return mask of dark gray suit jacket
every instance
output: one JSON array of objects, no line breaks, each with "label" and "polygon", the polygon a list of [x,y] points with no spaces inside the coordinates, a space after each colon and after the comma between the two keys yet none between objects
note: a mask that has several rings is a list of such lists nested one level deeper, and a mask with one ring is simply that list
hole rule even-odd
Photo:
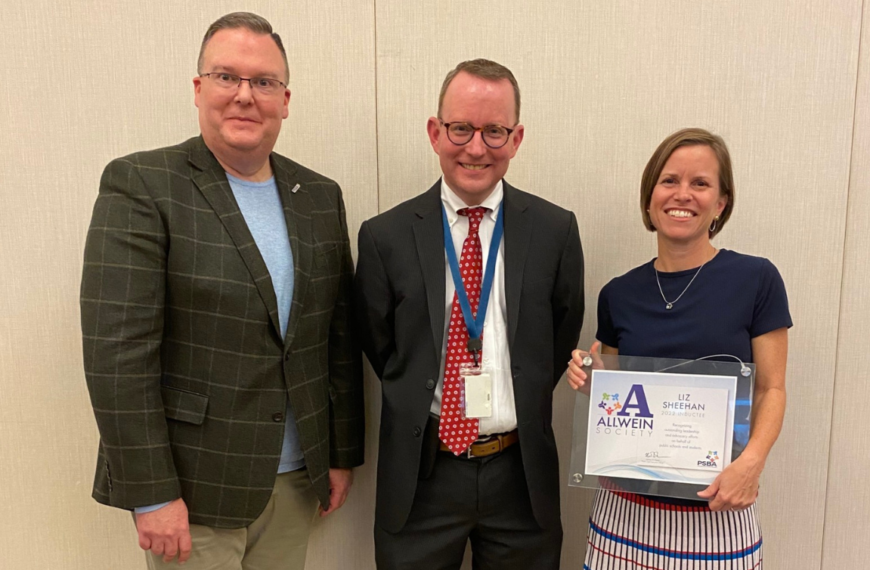
[{"label": "dark gray suit jacket", "polygon": [[295,266],[295,286],[286,338],[280,338],[277,302],[269,273],[235,200],[224,171],[199,136],[173,147],[138,153],[112,161],[104,171],[87,239],[81,293],[82,328],[85,372],[101,440],[93,496],[101,503],[128,509],[184,497],[192,523],[229,528],[246,527],[262,512],[272,492],[282,445],[288,394],[310,477],[322,505],[328,505],[328,467],[355,467],[363,462],[364,418],[360,355],[350,326],[353,269],[341,192],[336,183],[275,153],[270,159],[284,209]]},{"label": "dark gray suit jacket", "polygon": [[[359,256],[354,287],[357,323],[363,348],[382,384],[383,399],[377,481],[376,524],[388,532],[397,532],[404,526],[412,505],[420,466],[423,435],[440,370],[445,321],[445,261],[439,180],[429,191],[363,223],[359,233]],[[552,429],[552,392],[578,342],[584,311],[582,250],[574,214],[504,183],[504,244],[508,337],[521,451],[534,514],[542,528],[560,524],[558,456]]]}]

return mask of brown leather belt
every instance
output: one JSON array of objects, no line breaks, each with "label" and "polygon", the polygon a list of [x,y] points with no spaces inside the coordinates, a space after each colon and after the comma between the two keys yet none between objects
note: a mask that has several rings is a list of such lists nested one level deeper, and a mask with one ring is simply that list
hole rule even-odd
[{"label": "brown leather belt", "polygon": [[[466,453],[459,455],[473,458],[485,457],[499,453],[519,441],[517,428],[509,432],[502,434],[495,434],[481,437],[484,439],[479,439],[469,447]],[[445,443],[440,442],[440,450],[452,453]]]}]

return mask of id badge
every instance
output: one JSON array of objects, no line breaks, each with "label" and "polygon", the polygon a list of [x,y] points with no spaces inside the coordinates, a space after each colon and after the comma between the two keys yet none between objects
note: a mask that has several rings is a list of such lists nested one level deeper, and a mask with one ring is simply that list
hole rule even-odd
[{"label": "id badge", "polygon": [[464,418],[488,418],[492,416],[492,378],[490,373],[480,367],[469,364],[462,364],[460,368],[460,376],[463,380],[464,392]]}]

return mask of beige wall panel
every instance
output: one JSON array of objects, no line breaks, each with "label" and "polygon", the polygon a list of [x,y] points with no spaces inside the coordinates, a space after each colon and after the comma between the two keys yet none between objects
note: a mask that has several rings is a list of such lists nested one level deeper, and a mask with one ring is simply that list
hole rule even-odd
[{"label": "beige wall panel", "polygon": [[[441,78],[458,61],[482,55],[512,67],[523,89],[527,136],[508,179],[577,212],[587,256],[587,315],[582,344],[593,339],[597,291],[608,279],[654,256],[654,238],[642,230],[636,209],[636,189],[643,164],[664,134],[693,123],[723,133],[734,154],[739,200],[734,217],[718,245],[769,257],[779,266],[788,286],[796,327],[792,333],[789,414],[783,436],[768,465],[761,505],[770,568],[819,567],[826,483],[831,497],[826,513],[825,568],[849,566],[866,525],[867,496],[854,496],[866,467],[852,450],[860,449],[860,417],[849,404],[859,398],[866,363],[858,343],[867,311],[859,283],[866,273],[867,171],[853,168],[834,429],[830,435],[834,360],[861,0],[809,0],[798,5],[780,0],[682,3],[501,1],[408,3],[395,0],[371,0],[213,2],[201,5],[165,0],[148,4],[102,0],[7,2],[0,43],[9,79],[0,90],[0,320],[0,480],[5,516],[0,524],[0,567],[136,568],[142,561],[127,514],[96,505],[89,497],[97,437],[81,370],[77,296],[84,235],[102,168],[113,156],[174,143],[198,132],[191,86],[199,40],[207,24],[225,12],[247,8],[268,17],[285,39],[291,65],[292,108],[277,150],[338,180],[344,187],[352,236],[362,220],[426,189],[438,176],[437,161],[426,140],[425,121],[434,112]],[[374,467],[379,388],[369,375],[368,465],[359,471],[353,493],[344,511],[318,525],[311,543],[308,568],[374,568],[371,545]],[[571,488],[563,492],[566,532],[565,567],[576,567],[583,550],[589,494]],[[865,73],[860,88],[854,166],[870,159],[870,87]],[[563,384],[556,392],[556,428],[566,471],[572,395]],[[825,479],[830,436],[832,481]]]},{"label": "beige wall panel", "polygon": [[[581,341],[586,346],[594,338],[596,295],[606,281],[655,255],[655,238],[642,229],[637,204],[639,178],[647,159],[663,136],[683,126],[704,126],[723,135],[733,150],[739,199],[733,219],[717,241],[719,246],[768,257],[779,267],[788,287],[795,326],[791,335],[789,414],[781,440],[768,462],[761,502],[762,522],[767,531],[766,557],[771,568],[818,567],[820,562],[835,346],[861,0],[810,0],[797,4],[775,0],[720,2],[570,2],[483,1],[410,3],[399,0],[379,0],[377,6],[379,185],[382,210],[420,193],[438,178],[438,164],[425,136],[425,120],[435,113],[440,82],[447,71],[461,60],[487,56],[512,68],[523,90],[526,137],[508,176],[509,181],[577,212],[587,260],[587,317]],[[563,490],[565,531],[564,567],[576,567],[583,553],[589,497],[584,491]],[[556,421],[563,461],[566,466],[573,397],[563,385],[557,391]]]},{"label": "beige wall panel", "polygon": [[[372,0],[294,1],[264,0],[197,3],[168,0],[149,2],[95,0],[5,1],[0,47],[7,79],[0,90],[0,268],[0,394],[0,485],[4,515],[0,521],[0,568],[112,569],[144,567],[129,515],[97,504],[89,498],[96,456],[97,434],[82,374],[78,290],[84,239],[102,169],[110,159],[133,151],[173,144],[198,133],[192,86],[199,44],[206,27],[221,15],[236,10],[252,10],[268,18],[283,38],[290,58],[292,101],[277,150],[339,181],[344,189],[353,241],[360,221],[377,213],[374,57],[374,12]],[[363,468],[344,511],[319,524],[312,541],[308,568],[336,568],[357,557],[371,559],[372,476]]]},{"label": "beige wall panel", "polygon": [[865,6],[858,78],[846,236],[837,356],[822,564],[822,570],[863,567],[870,558],[870,543],[866,538],[870,532],[870,492],[867,487],[870,458],[865,451],[870,445],[870,435],[866,428],[867,375],[870,368],[870,354],[866,340],[870,335],[870,296],[867,292],[867,285],[870,280],[870,265],[867,260],[870,245],[870,167],[870,52],[870,6]]}]

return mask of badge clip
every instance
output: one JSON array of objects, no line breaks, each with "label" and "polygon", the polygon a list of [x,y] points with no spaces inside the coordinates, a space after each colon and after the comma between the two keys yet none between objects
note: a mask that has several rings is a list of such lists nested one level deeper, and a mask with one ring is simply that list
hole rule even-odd
[{"label": "badge clip", "polygon": [[482,349],[482,340],[479,338],[470,338],[467,343],[467,347],[469,351],[472,355],[475,367],[479,367],[479,354]]}]

